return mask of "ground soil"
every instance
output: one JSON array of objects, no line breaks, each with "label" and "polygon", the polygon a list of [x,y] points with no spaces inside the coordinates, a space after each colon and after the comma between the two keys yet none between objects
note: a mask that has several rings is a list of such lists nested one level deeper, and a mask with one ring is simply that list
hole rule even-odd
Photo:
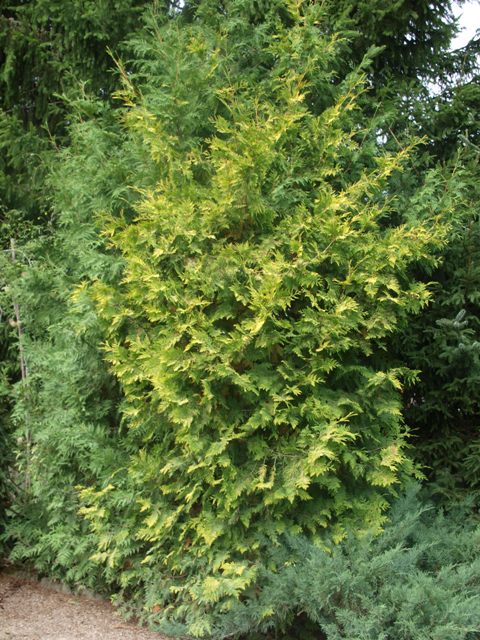
[{"label": "ground soil", "polygon": [[110,603],[89,597],[60,592],[54,585],[45,585],[33,580],[6,573],[0,573],[0,640],[166,640],[163,636],[122,620],[115,611]]}]

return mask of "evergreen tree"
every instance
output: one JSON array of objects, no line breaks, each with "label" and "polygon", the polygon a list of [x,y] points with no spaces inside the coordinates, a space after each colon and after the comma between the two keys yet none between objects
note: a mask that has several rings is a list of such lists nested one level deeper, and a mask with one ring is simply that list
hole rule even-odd
[{"label": "evergreen tree", "polygon": [[[376,4],[366,23],[366,4],[239,1],[188,3],[167,18],[164,6],[130,45],[119,109],[108,106],[118,76],[109,75],[105,44],[114,47],[137,23],[140,5],[125,2],[117,11],[86,12],[86,22],[77,22],[84,3],[28,3],[9,14],[4,66],[3,140],[19,142],[4,158],[2,185],[5,195],[4,239],[24,237],[16,263],[2,253],[2,310],[21,300],[23,343],[29,368],[28,385],[18,383],[13,392],[17,444],[15,476],[27,490],[18,493],[8,532],[14,559],[31,560],[38,569],[60,578],[114,591],[154,622],[178,621],[181,633],[212,634],[220,618],[263,588],[263,555],[275,544],[283,545],[285,533],[302,533],[327,546],[342,539],[348,529],[380,531],[389,498],[414,471],[401,412],[402,381],[413,381],[408,367],[423,371],[420,385],[406,390],[407,423],[419,427],[439,467],[443,463],[427,425],[433,404],[450,435],[460,414],[469,434],[478,405],[459,384],[459,372],[472,390],[478,374],[475,271],[466,265],[461,287],[456,275],[467,244],[473,258],[476,151],[474,66],[469,61],[461,85],[450,75],[460,67],[444,54],[452,30],[448,2]],[[439,160],[455,158],[458,138],[470,147],[470,159],[458,161],[452,181],[448,166],[431,170]],[[433,98],[426,92],[432,69],[444,75],[443,93]],[[7,393],[19,355],[5,342]],[[403,148],[412,130],[432,136],[407,153]],[[469,436],[470,481],[475,477],[475,441]],[[48,210],[48,222],[32,233],[31,219]],[[23,66],[31,52],[35,72],[30,75]],[[282,570],[282,550],[269,569]],[[469,132],[460,113],[468,105]],[[10,340],[18,340],[18,327],[10,326]],[[453,126],[447,129],[448,110],[455,114]],[[27,23],[34,43],[27,51]],[[83,92],[76,89],[79,78],[88,82]],[[448,211],[449,227],[437,218]],[[394,358],[391,344],[403,345]],[[49,46],[58,56],[43,56]]]},{"label": "evergreen tree", "polygon": [[480,309],[479,302],[480,272],[478,266],[479,239],[478,198],[478,155],[470,153],[470,158],[460,163],[456,170],[456,189],[462,194],[457,206],[449,237],[449,245],[444,253],[441,266],[433,272],[422,274],[424,278],[435,279],[433,300],[423,314],[413,320],[395,342],[394,346],[405,364],[421,372],[419,379],[405,394],[405,418],[414,429],[416,453],[436,489],[450,500],[457,500],[459,493],[466,492],[480,500],[480,470],[478,454],[480,450],[480,407],[477,393],[480,371]]},{"label": "evergreen tree", "polygon": [[[56,219],[52,213],[52,195],[47,176],[56,160],[59,149],[69,143],[68,129],[72,121],[71,102],[82,103],[85,109],[90,108],[90,95],[109,104],[117,78],[112,69],[114,65],[109,50],[125,53],[124,40],[140,27],[146,3],[134,0],[90,2],[81,1],[35,0],[31,2],[14,0],[3,4],[0,19],[0,247],[1,317],[0,350],[2,354],[0,413],[4,418],[0,424],[0,454],[5,477],[12,454],[12,413],[18,413],[13,385],[21,379],[20,350],[29,349],[28,345],[20,345],[18,319],[31,315],[38,301],[32,302],[36,292],[22,290],[15,301],[11,294],[19,277],[29,262],[38,265],[44,243],[41,238],[56,234]],[[16,247],[16,265],[12,265],[10,249],[12,239]],[[7,503],[13,498],[0,478],[0,494],[8,493]],[[41,333],[33,322],[27,329],[33,328],[32,336],[39,338]],[[157,11],[166,11],[166,6],[159,6]],[[49,298],[54,307],[58,299]],[[13,304],[19,304],[19,310],[15,312]],[[57,274],[50,273],[53,281]]]},{"label": "evergreen tree", "polygon": [[143,156],[134,141],[125,141],[108,107],[100,101],[90,103],[87,117],[82,100],[69,130],[70,144],[60,154],[56,168],[50,173],[48,187],[55,196],[51,205],[58,224],[55,234],[31,239],[24,248],[31,260],[18,266],[23,273],[11,274],[13,267],[5,258],[12,284],[4,294],[5,307],[12,306],[14,298],[22,301],[23,342],[29,369],[28,379],[15,385],[13,421],[17,440],[15,474],[21,481],[7,527],[8,541],[14,546],[11,558],[15,561],[30,561],[41,572],[74,584],[86,584],[98,591],[106,582],[90,560],[95,542],[79,515],[78,484],[99,482],[119,467],[126,456],[125,442],[119,436],[119,389],[103,362],[101,344],[105,337],[92,304],[71,304],[72,290],[85,279],[118,278],[118,261],[107,254],[95,219],[99,208],[118,216],[136,196],[127,186],[132,181],[138,186],[153,183],[146,174],[147,165]]},{"label": "evergreen tree", "polygon": [[[97,540],[96,560],[133,600],[167,618],[185,621],[190,633],[203,636],[212,630],[211,610],[224,611],[255,586],[262,551],[285,533],[307,532],[323,540],[341,540],[347,527],[379,529],[388,493],[413,472],[405,447],[406,431],[400,415],[401,377],[409,372],[392,368],[382,351],[387,335],[428,300],[427,288],[408,277],[411,264],[431,260],[431,252],[442,245],[445,228],[424,212],[452,205],[442,177],[434,173],[410,201],[418,220],[401,225],[390,177],[403,169],[405,152],[394,155],[372,146],[369,127],[358,129],[355,101],[364,80],[358,72],[336,79],[336,38],[322,33],[323,9],[314,5],[274,4],[265,9],[262,19],[247,5],[231,3],[219,18],[215,5],[203,3],[191,25],[180,17],[136,43],[139,66],[134,82],[124,74],[124,129],[144,142],[158,174],[152,187],[139,189],[140,201],[122,215],[101,214],[112,252],[123,259],[124,271],[120,281],[100,281],[91,289],[108,336],[105,354],[124,391],[122,412],[133,452],[126,466],[82,490],[83,511]],[[89,287],[79,287],[75,299],[85,300]],[[356,157],[370,154],[364,171]]]},{"label": "evergreen tree", "polygon": [[95,2],[74,1],[66,3],[56,0],[34,0],[33,2],[13,1],[3,8],[0,20],[0,145],[1,151],[0,182],[2,209],[2,237],[21,235],[22,222],[42,220],[49,214],[48,197],[44,187],[45,169],[42,157],[64,141],[68,124],[68,97],[81,95],[81,85],[95,95],[108,99],[115,84],[115,76],[111,73],[112,63],[109,49],[120,51],[122,42],[139,26],[144,2],[129,0],[114,3],[110,0]]}]

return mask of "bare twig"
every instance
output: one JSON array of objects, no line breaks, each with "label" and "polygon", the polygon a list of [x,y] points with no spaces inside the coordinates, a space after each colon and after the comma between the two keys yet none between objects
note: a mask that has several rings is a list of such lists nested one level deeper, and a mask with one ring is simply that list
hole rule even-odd
[{"label": "bare twig", "polygon": [[[25,355],[23,335],[23,331],[20,313],[20,307],[18,301],[14,299],[13,304],[18,337],[19,353],[22,383],[26,383],[28,376],[28,368]],[[25,490],[28,490],[30,486],[30,480],[29,467],[31,455],[32,440],[30,426],[27,422],[25,431],[26,447],[26,462],[27,462],[25,474]],[[10,247],[12,262],[16,263],[16,253],[15,240],[11,238],[10,243]]]}]

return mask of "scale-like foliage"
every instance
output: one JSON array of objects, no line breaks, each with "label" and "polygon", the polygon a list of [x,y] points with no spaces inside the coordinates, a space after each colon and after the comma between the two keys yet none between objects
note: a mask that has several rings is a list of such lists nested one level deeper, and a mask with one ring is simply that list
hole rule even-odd
[{"label": "scale-like foliage", "polygon": [[[134,144],[123,144],[124,139],[102,103],[93,101],[89,105],[89,119],[82,110],[70,127],[71,147],[62,152],[61,159],[50,176],[48,188],[55,192],[53,207],[59,225],[55,235],[33,239],[19,251],[14,265],[8,253],[1,254],[2,291],[0,305],[7,310],[16,300],[19,304],[23,329],[22,344],[28,368],[28,377],[7,392],[14,401],[13,421],[16,431],[15,463],[11,474],[19,485],[10,493],[17,498],[8,519],[7,538],[13,549],[11,557],[16,561],[29,561],[41,572],[74,583],[81,583],[99,589],[103,581],[91,559],[96,542],[88,530],[87,523],[78,515],[79,503],[75,487],[81,482],[96,483],[116,470],[126,455],[124,443],[119,436],[118,406],[121,393],[102,359],[101,341],[105,339],[92,304],[71,303],[71,292],[83,279],[116,278],[119,263],[105,252],[103,239],[95,225],[95,214],[98,209],[115,212],[128,209],[129,199],[137,197],[127,187],[133,173],[137,185],[149,184],[146,160],[141,162],[142,176],[135,172],[142,155]],[[95,117],[102,123],[102,128],[96,125]]]},{"label": "scale-like foliage", "polygon": [[[0,353],[2,360],[0,379],[0,414],[2,418],[0,441],[0,456],[2,471],[0,475],[0,502],[12,500],[11,487],[3,489],[2,475],[16,476],[16,471],[9,472],[8,468],[14,454],[10,437],[11,412],[22,413],[22,409],[15,409],[17,398],[11,387],[20,379],[17,321],[12,305],[13,300],[3,287],[12,286],[29,261],[43,261],[41,245],[23,246],[29,241],[43,234],[50,237],[56,225],[52,221],[52,195],[51,184],[47,177],[58,156],[59,147],[69,143],[68,129],[73,119],[69,102],[75,98],[83,99],[86,108],[92,106],[87,98],[88,91],[107,104],[118,79],[111,71],[113,64],[109,48],[117,54],[122,50],[122,41],[139,27],[146,2],[141,0],[86,0],[64,2],[60,0],[12,0],[2,3],[0,15],[0,245],[2,252],[0,258]],[[26,320],[31,337],[43,339],[42,330],[31,316],[43,292],[34,289],[20,292],[20,317]],[[9,251],[12,238],[18,249],[18,269],[11,270]],[[58,299],[52,296],[50,313],[53,318],[59,310]],[[23,487],[23,479],[11,477],[8,482],[17,481]],[[158,11],[166,12],[166,6],[158,6]],[[62,259],[56,255],[56,267]],[[47,372],[46,379],[50,379],[53,373]],[[56,274],[51,274],[57,285]]]},{"label": "scale-like foliage", "polygon": [[[202,636],[210,631],[209,609],[224,610],[255,584],[258,559],[264,547],[285,533],[306,532],[326,540],[341,540],[346,527],[379,530],[388,493],[414,471],[406,453],[406,431],[400,415],[403,370],[393,369],[382,354],[384,339],[409,315],[428,301],[427,287],[408,278],[410,265],[429,258],[443,241],[444,227],[424,213],[425,223],[395,224],[400,216],[389,185],[392,173],[402,171],[406,153],[371,156],[371,169],[349,175],[369,130],[359,130],[352,115],[363,78],[357,74],[332,82],[336,41],[322,34],[322,9],[312,4],[276,3],[265,10],[261,20],[245,4],[231,3],[222,19],[204,2],[191,26],[179,20],[153,30],[153,37],[137,46],[144,60],[137,91],[125,75],[123,127],[146,144],[159,173],[155,184],[143,191],[133,214],[101,216],[112,250],[123,255],[124,273],[120,282],[99,281],[92,290],[108,334],[105,354],[126,395],[122,408],[131,443],[139,450],[103,484],[86,486],[82,493],[83,510],[98,541],[96,557],[108,574],[158,616],[188,619],[190,633]],[[410,204],[417,212],[442,208],[434,176],[425,192],[418,191]],[[86,290],[81,286],[75,296],[82,301]]]},{"label": "scale-like foliage", "polygon": [[412,2],[405,0],[389,3],[342,0],[331,4],[330,11],[333,19],[348,20],[353,28],[358,27],[347,61],[365,52],[369,44],[381,45],[385,47],[368,72],[375,92],[362,97],[366,108],[377,114],[379,131],[386,148],[397,148],[398,141],[413,134],[424,137],[415,159],[416,173],[396,175],[395,191],[405,194],[405,203],[399,207],[405,220],[412,216],[409,200],[430,167],[444,161],[448,171],[454,171],[457,202],[448,239],[448,247],[443,253],[440,266],[433,270],[416,270],[416,276],[425,281],[435,281],[431,303],[405,327],[399,341],[387,347],[392,356],[396,350],[398,364],[420,370],[420,382],[404,395],[404,415],[415,436],[418,458],[428,474],[450,497],[459,490],[478,491],[480,475],[479,456],[479,414],[477,396],[479,370],[478,363],[479,314],[478,305],[479,274],[478,269],[478,161],[480,130],[479,38],[474,38],[461,49],[451,51],[451,38],[456,29],[449,0]]}]

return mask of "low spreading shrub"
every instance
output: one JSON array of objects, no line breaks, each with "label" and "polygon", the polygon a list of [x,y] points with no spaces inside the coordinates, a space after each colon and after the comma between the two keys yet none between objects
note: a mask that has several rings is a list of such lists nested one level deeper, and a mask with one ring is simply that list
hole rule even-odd
[{"label": "low spreading shrub", "polygon": [[391,521],[380,536],[367,535],[360,538],[353,535],[330,550],[323,549],[303,537],[288,536],[281,544],[271,547],[265,559],[257,589],[230,611],[216,618],[212,637],[279,638],[293,640],[471,640],[480,637],[480,559],[478,555],[480,532],[478,516],[469,515],[469,505],[465,504],[445,513],[430,502],[420,499],[418,488],[413,487],[408,494],[396,501],[390,513]]}]

